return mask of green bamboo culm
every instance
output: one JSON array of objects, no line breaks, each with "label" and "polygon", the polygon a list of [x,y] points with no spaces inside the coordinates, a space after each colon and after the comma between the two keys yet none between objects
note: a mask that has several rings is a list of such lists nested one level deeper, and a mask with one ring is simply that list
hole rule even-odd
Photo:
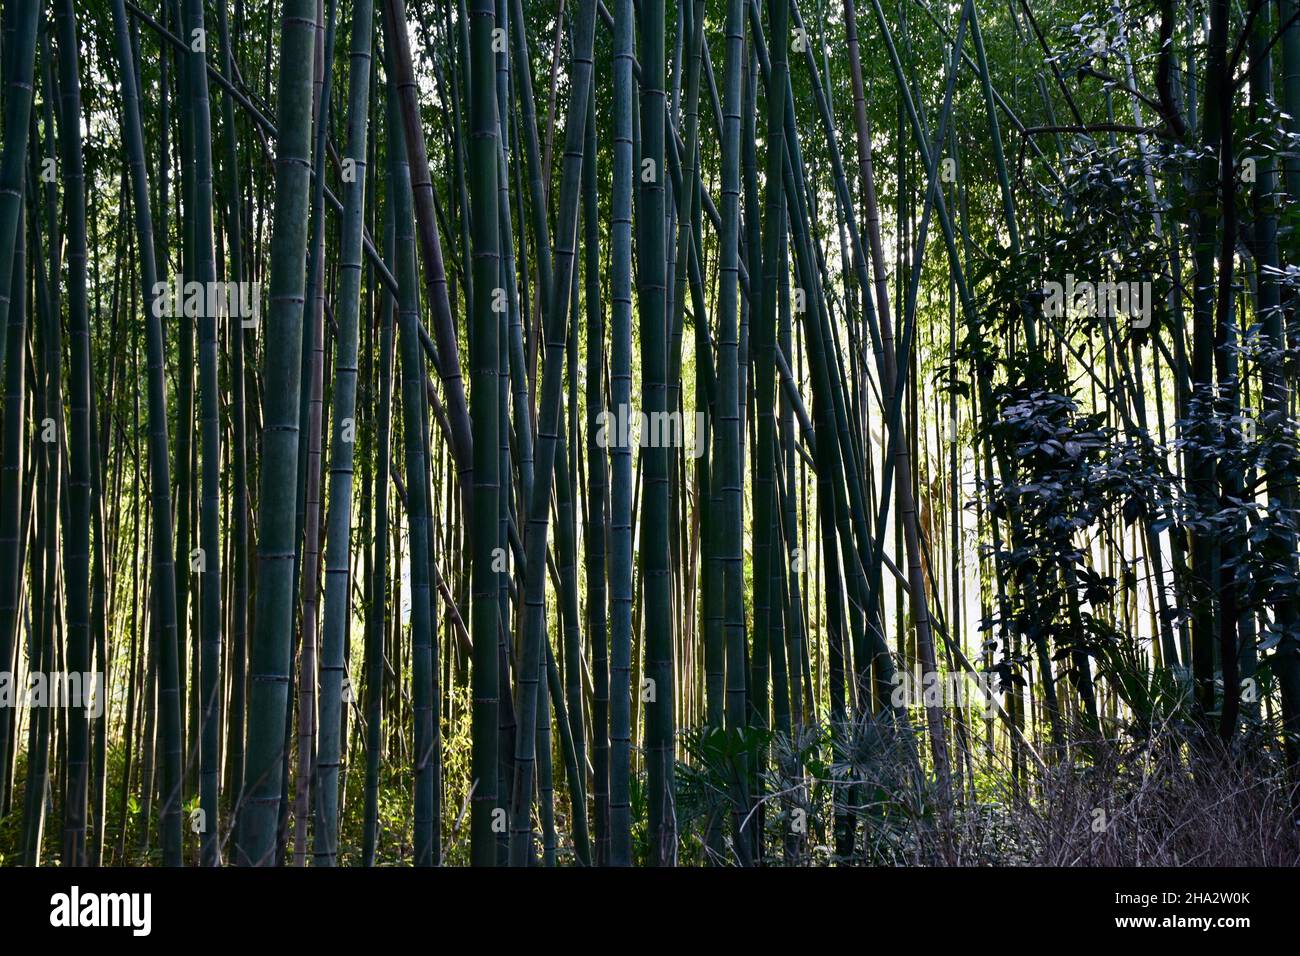
[{"label": "green bamboo culm", "polygon": [[[0,296],[0,328],[5,329],[0,351],[5,378],[3,470],[0,474],[0,668],[13,673],[17,649],[19,593],[22,577],[22,546],[20,529],[26,356],[24,347],[26,317],[22,309],[12,308],[13,295]],[[16,285],[24,281],[16,273],[15,248],[22,229],[22,208],[27,165],[28,132],[31,117],[36,25],[39,8],[38,0],[18,0],[5,6],[5,21],[13,24],[13,51],[5,57],[6,80],[3,154],[0,158],[0,276]],[[0,813],[8,797],[7,774],[11,759],[10,744],[14,707],[1,707],[0,712]]]},{"label": "green bamboo culm", "polygon": [[[16,238],[19,230],[27,170],[28,133],[32,107],[37,25],[40,18],[40,0],[12,0],[4,4],[4,22],[13,33],[6,32],[4,123],[5,138],[0,163],[0,239],[0,275],[8,277],[12,274]],[[0,296],[0,319],[7,322],[10,305],[9,296]],[[6,344],[0,346],[0,363],[9,351]]]},{"label": "green bamboo culm", "polygon": [[[232,508],[232,592],[230,660],[230,699],[228,708],[226,801],[231,808],[237,807],[242,796],[244,779],[244,733],[246,713],[249,569],[248,564],[249,523],[248,518],[248,465],[245,364],[245,341],[248,333],[242,321],[230,329],[229,371],[231,390],[232,444],[233,474],[231,482]],[[229,90],[223,90],[221,106],[225,140],[225,187],[227,207],[226,239],[229,262],[228,278],[244,282],[246,273],[242,229],[238,134],[234,118],[233,100]],[[234,74],[234,53],[226,4],[217,4],[224,70],[227,76]]]},{"label": "green bamboo culm", "polygon": [[[39,260],[39,196],[35,189],[24,195],[28,174],[39,159],[40,145],[32,115],[36,23],[39,9],[36,4],[6,3],[4,11],[4,32],[6,47],[17,51],[3,59],[5,135],[0,171],[0,227],[3,231],[0,256],[5,275],[0,314],[5,316],[5,343],[0,345],[4,361],[5,384],[3,470],[0,474],[0,625],[0,669],[14,674],[21,655],[20,626],[26,530],[33,508],[24,509],[24,451],[27,447],[25,402],[27,383],[27,262]],[[18,740],[13,707],[0,708],[0,817],[12,810],[12,776],[16,771]],[[41,377],[38,370],[33,386],[32,411],[41,411],[40,387]],[[47,449],[33,449],[31,469],[40,470]],[[33,564],[32,587],[36,587],[37,569]],[[44,269],[33,269],[39,283]]]},{"label": "green bamboo culm", "polygon": [[[496,88],[497,148],[496,168],[499,263],[497,286],[505,293],[505,304],[493,303],[498,316],[499,385],[498,390],[498,458],[501,483],[498,496],[499,540],[502,547],[508,546],[516,501],[526,501],[532,453],[529,427],[511,428],[512,392],[518,401],[514,409],[524,415],[516,421],[529,423],[523,360],[522,320],[518,289],[509,183],[510,120],[512,116],[510,88],[511,80],[509,48],[507,42],[509,18],[507,0],[493,0],[497,22],[493,45]],[[512,576],[508,573],[498,574],[499,652],[499,717],[498,772],[499,804],[508,811],[518,731],[508,664],[512,645],[510,599]],[[510,834],[508,824],[498,835],[497,864],[508,865]],[[512,473],[512,447],[517,448],[523,494],[517,497],[515,479]],[[527,255],[521,247],[521,259]]]},{"label": "green bamboo culm", "polygon": [[[220,864],[219,808],[220,711],[222,643],[221,578],[221,468],[217,325],[218,316],[209,312],[211,297],[207,296],[198,319],[201,468],[200,551],[190,567],[197,568],[200,606],[200,684],[195,704],[199,723],[199,778],[200,816],[190,823],[200,833],[200,860],[206,867]],[[185,76],[189,88],[191,148],[194,160],[192,225],[193,279],[209,289],[216,280],[213,240],[213,184],[210,108],[204,43],[191,42]],[[185,0],[186,36],[205,37],[203,0]]]},{"label": "green bamboo culm", "polygon": [[[197,673],[186,674],[195,662],[187,657],[191,637],[191,591],[194,580],[190,565],[193,537],[193,482],[195,331],[195,317],[182,309],[169,316],[168,325],[174,326],[178,360],[174,369],[176,417],[174,462],[176,510],[175,514],[176,620],[177,626],[178,694],[182,726],[183,788],[177,798],[183,801],[192,795],[196,765],[189,757],[194,751],[197,712],[194,705],[198,692]],[[178,233],[180,241],[180,280],[187,281],[194,271],[193,235],[195,218],[190,212],[195,204],[189,73],[192,58],[185,43],[177,51],[176,76],[178,178]],[[172,29],[184,34],[184,0],[169,0],[164,4]],[[166,219],[160,225],[164,274],[169,266]],[[160,216],[167,217],[167,200],[160,202]]]},{"label": "green bamboo culm", "polygon": [[[366,754],[362,861],[364,866],[374,866],[377,851],[380,779],[384,704],[385,639],[387,635],[389,510],[391,423],[395,297],[385,287],[380,296],[379,404],[376,413],[374,520],[372,526],[375,536],[370,602],[366,610],[365,666]],[[404,146],[393,131],[401,129],[395,96],[386,95],[387,117],[387,154],[390,190],[398,180],[397,157],[403,154]],[[395,216],[391,190],[385,206],[385,249],[387,262],[395,264]]]},{"label": "green bamboo culm", "polygon": [[497,181],[499,156],[493,35],[496,20],[494,0],[473,0],[470,6],[470,180],[473,283],[480,293],[473,298],[471,349],[471,420],[474,433],[471,633],[473,664],[471,843],[471,860],[475,866],[496,865],[497,833],[493,823],[507,812],[499,805],[498,780],[499,628],[498,579],[503,542],[499,541],[499,313],[505,305],[504,289],[498,288],[500,264]]},{"label": "green bamboo culm", "polygon": [[[743,472],[740,416],[744,398],[740,391],[739,290],[742,83],[743,67],[746,61],[744,0],[729,0],[727,11],[721,166],[722,194],[718,304],[718,403],[716,451],[717,485],[721,491],[720,512],[712,521],[713,550],[720,567],[723,654],[717,655],[725,661],[725,698],[714,688],[715,710],[725,710],[725,729],[730,733],[740,733],[746,724],[746,696],[743,543]],[[735,811],[733,817],[737,850],[743,852],[746,846],[741,830],[747,801],[743,789],[743,766],[737,768]]]},{"label": "green bamboo culm", "polygon": [[[313,150],[307,283],[302,334],[295,540],[294,605],[298,611],[296,768],[293,802],[293,865],[305,866],[308,852],[308,830],[314,808],[310,795],[315,786],[318,728],[321,479],[324,403],[325,322],[325,174],[333,100],[338,0],[327,0],[323,31],[318,28],[313,93],[314,113]],[[277,857],[286,853],[287,823],[291,803],[288,797],[288,765],[290,746],[286,740],[284,795],[281,803]]]},{"label": "green bamboo culm", "polygon": [[606,442],[599,441],[602,413],[606,413],[604,383],[605,351],[600,272],[600,224],[598,202],[596,96],[589,94],[583,169],[584,295],[586,330],[586,414],[588,475],[588,506],[584,514],[585,573],[588,588],[587,617],[591,648],[593,677],[592,742],[594,817],[594,864],[607,865],[609,857],[609,759],[608,724],[609,693],[606,582],[607,473]]},{"label": "green bamboo culm", "polygon": [[[642,453],[646,464],[640,540],[644,566],[644,622],[646,638],[645,679],[641,695],[645,705],[648,828],[651,864],[670,867],[676,863],[676,828],[672,798],[675,745],[674,722],[673,622],[669,544],[669,502],[670,454],[663,442],[652,442]],[[640,44],[641,86],[640,231],[637,246],[640,286],[640,328],[643,405],[648,421],[659,421],[667,411],[668,343],[667,319],[666,196],[664,177],[666,110],[665,77],[664,0],[643,0],[640,9]]]},{"label": "green bamboo culm", "polygon": [[238,832],[237,863],[268,866],[274,862],[277,820],[280,803],[291,656],[290,640],[293,618],[294,532],[303,311],[305,290],[312,97],[312,64],[316,25],[315,0],[284,0],[279,66],[276,168],[270,272],[270,294],[264,350],[263,452],[260,465],[258,563],[254,634],[251,647],[246,789]]},{"label": "green bamboo culm", "polygon": [[181,726],[175,590],[166,384],[164,364],[165,348],[161,318],[163,309],[157,275],[148,175],[134,57],[124,0],[114,0],[114,17],[122,91],[122,126],[128,154],[145,314],[148,375],[148,414],[153,542],[154,610],[158,618],[154,647],[158,652],[159,749],[164,799],[159,817],[165,864],[173,867],[182,863],[182,819],[179,795],[181,767]]},{"label": "green bamboo culm", "polygon": [[[26,366],[27,256],[27,208],[24,202],[16,235],[8,319],[5,332],[12,346],[4,367],[4,408],[11,410],[4,415],[3,438],[3,463],[0,467],[0,504],[5,510],[0,513],[0,542],[4,546],[0,557],[0,579],[8,589],[10,572],[16,580],[25,552],[19,544],[26,536],[30,510],[23,508],[21,493],[26,418],[25,414],[27,381]],[[6,596],[0,598],[0,616],[8,623],[10,638],[0,659],[0,667],[12,673],[16,667],[18,646],[12,637],[17,618],[18,597],[16,584],[13,591],[6,590]],[[0,817],[6,816],[12,809],[12,790],[9,759],[12,754],[7,738],[0,750]],[[9,734],[10,726],[7,722],[1,726]]]},{"label": "green bamboo culm", "polygon": [[[554,427],[538,432],[537,445],[549,444],[550,448],[535,449],[532,438],[533,425],[528,384],[524,382],[524,346],[520,341],[511,360],[511,373],[519,380],[516,389],[522,409],[519,443],[521,500],[525,511],[525,565],[537,564],[531,575],[525,567],[522,616],[523,640],[516,684],[515,705],[518,722],[511,789],[509,864],[525,865],[532,855],[532,775],[537,765],[544,848],[552,829],[553,814],[549,758],[549,703],[547,687],[540,683],[545,664],[541,648],[545,626],[545,525],[537,536],[532,533],[532,515],[537,514],[549,521],[549,508],[536,510],[533,499],[549,501],[554,439]],[[519,97],[519,133],[527,163],[529,194],[532,200],[531,226],[535,252],[539,304],[543,323],[551,302],[552,289],[549,223],[546,212],[528,46],[522,0],[515,0],[510,34],[513,72]],[[539,463],[544,466],[547,474],[540,487],[535,474]],[[535,339],[529,343],[534,351],[541,346]],[[543,416],[547,407],[543,399]]]},{"label": "green bamboo culm", "polygon": [[414,831],[415,866],[432,866],[438,861],[435,815],[437,763],[435,757],[436,704],[431,699],[434,676],[432,672],[432,624],[430,618],[429,548],[426,487],[423,477],[426,467],[422,435],[424,372],[418,333],[419,298],[414,213],[403,126],[392,122],[397,114],[397,92],[391,82],[388,89],[390,124],[389,134],[390,200],[394,225],[394,252],[398,290],[398,324],[402,389],[402,428],[404,444],[411,592],[411,669],[415,756]]},{"label": "green bamboo culm", "polygon": [[[80,91],[78,35],[73,0],[60,0],[56,7],[62,119],[59,123],[66,236],[67,272],[65,290],[68,306],[67,326],[70,350],[69,428],[68,432],[70,521],[64,533],[67,622],[66,668],[73,673],[84,674],[90,671],[90,548],[91,470],[90,407],[91,351],[87,291],[86,197],[80,123],[82,112]],[[82,866],[86,864],[86,816],[89,781],[89,727],[87,707],[70,707],[67,714],[67,773],[64,809],[63,865]]]},{"label": "green bamboo culm", "polygon": [[[632,515],[633,501],[632,452],[628,443],[610,442],[610,453],[610,662],[610,865],[631,866],[631,662],[633,594]],[[631,290],[633,149],[633,48],[635,31],[632,0],[616,0],[613,63],[614,118],[610,272],[611,330],[610,387],[613,412],[630,407],[632,366],[632,294]]]},{"label": "green bamboo culm", "polygon": [[[777,312],[778,255],[784,247],[782,239],[787,227],[783,177],[786,154],[786,88],[789,76],[787,59],[789,7],[787,0],[770,0],[768,6],[770,45],[770,67],[767,91],[767,196],[764,216],[761,277],[751,277],[760,286],[755,298],[752,340],[755,369],[755,395],[757,435],[752,534],[753,542],[753,597],[754,617],[747,713],[748,721],[761,728],[767,726],[767,682],[772,604],[772,544],[774,524],[775,402],[775,343]],[[761,814],[748,817],[748,795],[743,808],[750,822],[739,843],[755,847],[754,831],[762,832]],[[764,763],[757,752],[751,753],[754,765],[745,769],[757,777]]]},{"label": "green bamboo culm", "polygon": [[[546,638],[545,590],[552,481],[561,447],[559,426],[570,304],[573,287],[577,224],[586,126],[586,107],[591,81],[596,0],[582,0],[576,19],[570,111],[566,120],[564,162],[552,260],[547,249],[538,248],[538,260],[552,262],[546,270],[551,294],[548,300],[543,290],[543,344],[545,353],[539,399],[537,438],[525,544],[524,641],[519,668],[519,732],[516,739],[515,777],[511,794],[511,864],[517,866],[526,865],[531,846],[531,808],[538,687]],[[544,225],[535,222],[535,235],[543,236]],[[571,781],[575,793],[582,791],[581,781]],[[576,609],[574,599],[564,613],[570,616]],[[566,602],[573,594],[573,587],[564,588]],[[574,814],[585,821],[585,809],[580,813]],[[560,700],[553,700],[558,712]]]},{"label": "green bamboo culm", "polygon": [[[59,524],[63,467],[60,441],[42,442],[43,450],[36,478],[43,486],[39,518],[35,520],[34,565],[32,596],[33,618],[28,654],[34,671],[52,669],[56,664],[54,610],[55,604]],[[48,277],[59,273],[59,249],[51,248],[48,273],[44,268],[36,270],[37,335],[36,339],[37,375],[42,394],[41,418],[54,426],[53,436],[60,434],[63,418],[63,399],[60,374],[62,337]],[[23,819],[23,866],[37,866],[41,863],[46,807],[49,798],[51,707],[38,708],[29,724],[27,778]],[[34,214],[29,245],[32,262],[43,262],[39,224]],[[50,97],[45,98],[43,118],[48,142],[53,143],[53,110]],[[42,42],[43,81],[52,85],[49,43]],[[51,234],[57,213],[52,190],[47,193],[45,209]]]},{"label": "green bamboo culm", "polygon": [[347,669],[343,653],[351,617],[351,519],[357,385],[360,296],[362,273],[362,230],[365,214],[366,168],[372,38],[374,31],[373,0],[356,0],[352,15],[348,95],[348,142],[344,162],[344,204],[335,352],[335,368],[332,395],[329,507],[326,536],[324,625],[322,634],[316,808],[313,863],[332,867],[337,861],[341,713]]}]

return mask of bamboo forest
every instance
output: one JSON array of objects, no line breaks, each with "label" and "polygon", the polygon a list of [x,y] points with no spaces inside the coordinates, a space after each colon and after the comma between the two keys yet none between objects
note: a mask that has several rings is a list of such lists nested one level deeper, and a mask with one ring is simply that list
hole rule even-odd
[{"label": "bamboo forest", "polygon": [[1300,0],[2,0],[0,61],[0,865],[16,867],[1143,867],[1300,866]]}]

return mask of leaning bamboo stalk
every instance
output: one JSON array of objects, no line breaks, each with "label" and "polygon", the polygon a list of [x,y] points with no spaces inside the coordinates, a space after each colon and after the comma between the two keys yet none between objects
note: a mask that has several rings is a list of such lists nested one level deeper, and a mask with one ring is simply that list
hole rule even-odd
[{"label": "leaning bamboo stalk", "polygon": [[404,0],[384,0],[385,36],[393,48],[394,70],[393,80],[398,90],[411,174],[420,257],[424,265],[425,286],[432,308],[437,371],[443,383],[452,433],[452,444],[466,505],[472,492],[469,480],[473,458],[473,443],[469,411],[465,397],[454,318],[450,305],[423,129],[420,119],[416,85],[414,77]]}]

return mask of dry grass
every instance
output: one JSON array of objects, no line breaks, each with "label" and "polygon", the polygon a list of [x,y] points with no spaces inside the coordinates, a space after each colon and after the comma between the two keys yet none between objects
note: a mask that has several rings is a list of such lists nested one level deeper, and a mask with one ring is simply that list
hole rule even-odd
[{"label": "dry grass", "polygon": [[1075,744],[1059,762],[1034,773],[1030,785],[1012,793],[1008,773],[986,774],[981,782],[988,792],[959,810],[946,836],[933,841],[932,864],[1068,866],[1300,866],[1300,823],[1294,783],[1288,783],[1281,755],[1263,734],[1244,737],[1230,753],[1185,725],[1178,729],[1167,725],[1155,737],[1140,741],[1107,741],[1087,747]]},{"label": "dry grass", "polygon": [[[887,741],[878,726],[853,733],[857,746],[841,749],[831,776],[805,777],[800,788],[792,778],[770,779],[767,791],[769,863],[804,865],[835,863],[905,866],[1221,866],[1300,866],[1300,804],[1294,784],[1288,782],[1275,728],[1261,727],[1240,736],[1231,754],[1223,750],[1216,738],[1205,739],[1193,723],[1166,723],[1150,735],[1089,742],[1076,736],[1062,753],[1043,749],[1044,769],[1030,760],[1016,779],[1006,753],[973,752],[953,784],[962,792],[950,814],[943,814],[930,784],[901,771],[909,745],[897,737]],[[803,804],[820,822],[795,856],[773,859],[790,805]],[[852,853],[835,853],[832,825],[836,808],[857,820]]]}]

